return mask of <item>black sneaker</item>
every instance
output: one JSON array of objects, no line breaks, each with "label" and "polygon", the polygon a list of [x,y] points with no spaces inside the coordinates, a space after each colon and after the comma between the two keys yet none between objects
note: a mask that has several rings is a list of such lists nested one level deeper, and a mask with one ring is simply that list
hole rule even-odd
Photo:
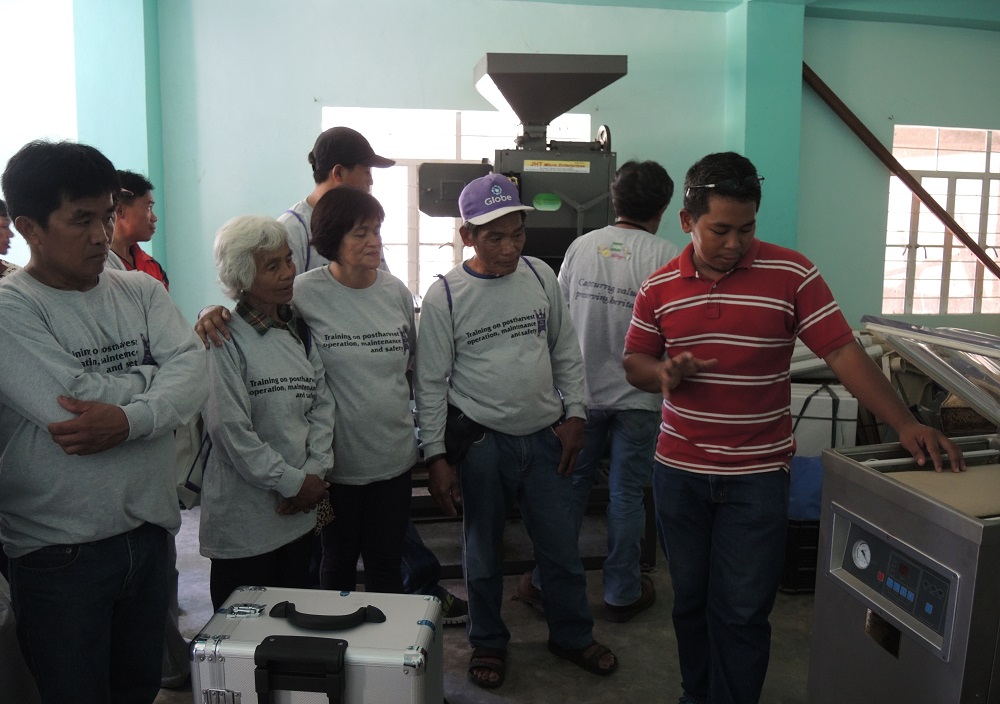
[{"label": "black sneaker", "polygon": [[447,591],[445,593],[441,599],[442,605],[442,613],[443,625],[448,626],[462,625],[466,623],[468,619],[468,602]]}]

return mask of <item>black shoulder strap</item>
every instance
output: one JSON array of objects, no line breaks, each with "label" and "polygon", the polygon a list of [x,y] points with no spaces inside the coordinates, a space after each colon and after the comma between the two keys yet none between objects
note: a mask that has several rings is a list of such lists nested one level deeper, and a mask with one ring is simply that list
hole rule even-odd
[{"label": "black shoulder strap", "polygon": [[[449,311],[453,316],[453,301],[449,285],[444,275],[439,274],[435,277],[441,280],[444,286],[448,303]],[[532,272],[543,288],[543,292],[545,290],[544,285],[540,276],[535,268],[526,257],[522,256],[521,258]]]},{"label": "black shoulder strap", "polygon": [[300,214],[291,209],[287,209],[284,213],[293,215],[300,223],[307,235],[305,255],[305,270],[308,271],[311,258],[311,244],[308,237],[310,229]]},{"label": "black shoulder strap", "polygon": [[440,279],[444,286],[446,293],[447,300],[449,309],[449,312],[453,314],[453,302],[450,287],[444,275],[438,274],[436,278]]},{"label": "black shoulder strap", "polygon": [[526,257],[522,255],[521,258],[529,268],[535,276],[544,289],[544,284],[538,272],[535,268]]}]

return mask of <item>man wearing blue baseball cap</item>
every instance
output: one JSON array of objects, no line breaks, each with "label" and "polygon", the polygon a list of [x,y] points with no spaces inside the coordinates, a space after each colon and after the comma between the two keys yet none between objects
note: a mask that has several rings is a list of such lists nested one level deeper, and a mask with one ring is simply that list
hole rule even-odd
[{"label": "man wearing blue baseball cap", "polygon": [[516,185],[504,176],[492,174],[470,182],[460,194],[461,236],[475,254],[431,286],[422,305],[415,379],[415,391],[421,443],[429,470],[429,491],[446,515],[456,515],[459,502],[463,506],[465,571],[469,598],[469,640],[474,650],[467,677],[478,686],[492,689],[504,683],[509,632],[502,619],[502,536],[509,507],[517,505],[534,545],[549,630],[548,650],[597,675],[609,675],[617,668],[617,656],[593,639],[593,621],[586,598],[586,578],[579,555],[575,525],[571,515],[572,489],[571,475],[583,443],[584,418],[583,365],[579,344],[554,272],[539,259],[520,256],[525,242],[524,214],[534,208],[522,205]]}]

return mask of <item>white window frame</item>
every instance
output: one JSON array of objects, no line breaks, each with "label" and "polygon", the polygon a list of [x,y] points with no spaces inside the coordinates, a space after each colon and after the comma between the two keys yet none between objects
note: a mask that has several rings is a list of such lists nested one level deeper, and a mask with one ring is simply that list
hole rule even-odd
[{"label": "white window frame", "polygon": [[[993,277],[979,260],[975,260],[975,272],[972,282],[973,309],[969,311],[950,310],[953,283],[951,273],[954,251],[965,246],[914,196],[910,198],[909,219],[906,244],[890,243],[892,236],[900,233],[887,227],[886,262],[890,261],[890,252],[901,247],[905,250],[905,272],[903,314],[925,315],[1000,313],[1000,287],[994,285],[995,294],[986,298],[986,277]],[[944,180],[947,185],[943,208],[955,218],[956,193],[958,181],[981,181],[978,232],[974,237],[981,248],[996,259],[1000,257],[1000,224],[990,224],[990,200],[995,184],[1000,188],[1000,152],[995,151],[994,141],[1000,139],[1000,130],[985,130],[986,136],[984,171],[922,170],[910,169],[911,175],[926,188],[925,180]],[[941,251],[941,270],[938,311],[934,312],[914,311],[914,305],[918,290],[918,268],[922,252],[925,256],[928,250]],[[945,232],[941,244],[920,243],[921,218],[931,218]],[[889,299],[885,294],[899,284],[897,279],[885,279],[884,284],[882,310],[883,314],[897,313],[898,298]],[[897,177],[891,176],[891,191],[906,188]],[[1000,221],[1000,216],[995,212],[991,215]],[[893,213],[889,211],[890,228]],[[988,242],[992,236],[994,243]]]},{"label": "white window frame", "polygon": [[[420,280],[420,262],[419,249],[423,243],[420,238],[420,221],[418,175],[419,165],[425,163],[478,164],[482,161],[436,159],[397,159],[395,165],[407,167],[407,202],[406,206],[407,220],[407,269],[404,281],[415,296],[419,296],[421,290],[426,290],[427,286]],[[467,258],[460,231],[461,218],[453,218],[452,242],[439,245],[442,247],[450,246],[452,250],[451,265],[455,266]],[[399,273],[392,272],[401,277]],[[442,274],[447,272],[436,272]]]},{"label": "white window frame", "polygon": [[[447,145],[444,151],[450,151],[450,155],[428,154],[426,158],[421,153],[426,141],[441,145],[444,141],[429,139],[425,133],[422,140],[406,130],[406,115],[419,119],[421,111],[399,109],[400,118],[394,118],[392,109],[380,108],[357,108],[328,106],[323,108],[322,129],[341,124],[354,128],[366,136],[378,154],[396,161],[397,166],[406,166],[406,203],[407,257],[405,274],[390,262],[389,271],[405,282],[417,302],[430,283],[420,280],[420,233],[419,190],[417,178],[417,166],[423,163],[481,164],[485,158],[492,162],[496,149],[513,148],[520,129],[513,114],[505,115],[510,120],[511,130],[509,134],[463,135],[463,114],[475,115],[482,111],[442,110],[425,111],[429,113],[453,113],[453,122],[450,115],[440,121],[441,126],[448,122],[451,131],[444,133],[454,138],[454,149]],[[589,114],[567,113],[553,120],[548,130],[549,139],[588,141],[592,120]],[[459,218],[454,218],[453,226],[451,266],[434,274],[442,274],[472,255],[462,244]],[[476,154],[474,159],[463,158],[463,141],[466,137],[498,140],[489,146],[487,154]],[[388,213],[393,204],[380,195],[379,169],[374,169],[373,195],[383,200],[383,205]],[[400,152],[394,152],[393,143],[401,147]],[[395,243],[386,243],[387,247],[400,246]],[[393,135],[383,135],[391,130]],[[400,135],[411,135],[404,139]]]}]

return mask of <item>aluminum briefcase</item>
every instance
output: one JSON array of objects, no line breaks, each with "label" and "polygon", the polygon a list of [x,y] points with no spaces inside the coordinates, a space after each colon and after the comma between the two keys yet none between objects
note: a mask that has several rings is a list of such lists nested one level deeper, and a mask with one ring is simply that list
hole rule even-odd
[{"label": "aluminum briefcase", "polygon": [[443,680],[442,613],[440,600],[427,596],[258,587],[239,587],[194,638],[191,646],[193,695],[195,704],[443,704]]}]

